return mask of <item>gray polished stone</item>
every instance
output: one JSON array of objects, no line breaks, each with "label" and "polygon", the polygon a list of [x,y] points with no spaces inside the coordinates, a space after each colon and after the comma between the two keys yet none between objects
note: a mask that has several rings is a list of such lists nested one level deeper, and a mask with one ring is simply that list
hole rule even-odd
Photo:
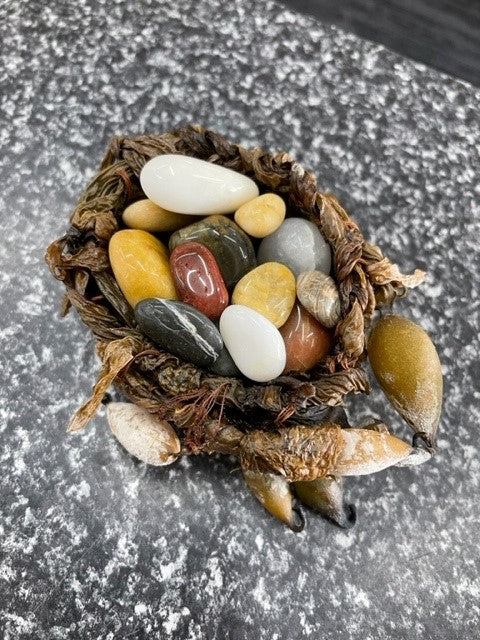
[{"label": "gray polished stone", "polygon": [[317,270],[329,276],[331,267],[331,250],[316,225],[304,218],[287,218],[276,231],[262,240],[258,249],[257,258],[259,264],[270,262],[279,262],[287,266],[297,277],[304,272]]},{"label": "gray polished stone", "polygon": [[[479,346],[480,306],[479,92],[386,50],[268,2],[248,0],[163,1],[79,0],[75,3],[22,1],[0,4],[0,215],[4,237],[0,254],[1,352],[0,636],[8,640],[36,640],[146,638],[263,640],[309,638],[328,640],[469,640],[478,637],[480,580]],[[69,214],[114,135],[165,131],[183,122],[201,122],[244,144],[288,151],[317,175],[322,188],[336,193],[369,238],[403,268],[428,267],[429,280],[396,308],[424,326],[437,344],[445,372],[445,402],[436,458],[415,469],[400,468],[346,481],[346,497],[359,511],[355,528],[343,532],[310,513],[305,531],[297,535],[269,517],[245,488],[235,460],[192,457],[167,468],[151,469],[129,457],[110,435],[102,412],[83,433],[68,436],[63,430],[73,410],[88,396],[99,367],[92,338],[74,313],[61,320],[57,314],[63,289],[47,272],[42,256],[49,241],[65,232]],[[375,385],[371,396],[350,398],[347,409],[353,423],[371,413],[386,420],[397,434],[411,437]]]},{"label": "gray polished stone", "polygon": [[223,342],[220,333],[214,323],[205,315],[190,305],[179,301],[155,298],[141,300],[135,307],[135,317],[141,331],[163,350],[169,352],[185,361],[204,367],[212,365],[218,358],[222,350]]}]

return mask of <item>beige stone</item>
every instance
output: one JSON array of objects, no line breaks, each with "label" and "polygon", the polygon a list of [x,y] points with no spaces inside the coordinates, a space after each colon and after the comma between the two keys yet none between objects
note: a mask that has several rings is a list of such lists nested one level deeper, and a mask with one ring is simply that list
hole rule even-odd
[{"label": "beige stone", "polygon": [[273,193],[266,193],[251,200],[240,207],[236,212],[234,218],[236,223],[249,235],[256,238],[263,238],[269,235],[278,229],[284,220],[286,212],[286,208],[284,200],[279,196]]},{"label": "beige stone", "polygon": [[174,231],[190,224],[195,220],[198,220],[198,217],[175,213],[167,210],[161,207],[148,199],[143,199],[135,202],[128,206],[124,211],[122,216],[124,224],[129,228],[154,232],[165,232]]}]

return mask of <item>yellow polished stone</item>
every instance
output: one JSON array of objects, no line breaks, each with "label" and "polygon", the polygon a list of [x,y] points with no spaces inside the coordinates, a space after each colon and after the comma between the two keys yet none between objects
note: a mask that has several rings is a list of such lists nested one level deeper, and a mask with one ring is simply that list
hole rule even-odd
[{"label": "yellow polished stone", "polygon": [[232,304],[246,306],[252,308],[272,322],[277,328],[281,327],[287,320],[295,302],[296,292],[296,284],[294,274],[285,266],[276,262],[268,262],[247,273],[237,284],[232,295]]},{"label": "yellow polished stone", "polygon": [[148,199],[142,199],[128,206],[124,211],[122,217],[124,224],[129,228],[154,232],[165,232],[174,231],[190,224],[197,219],[198,222],[198,216],[191,216],[168,211]]},{"label": "yellow polished stone", "polygon": [[286,206],[284,200],[279,196],[273,193],[266,193],[251,200],[240,207],[236,212],[234,218],[236,223],[249,235],[256,238],[263,238],[271,234],[278,229],[284,220],[286,212]]},{"label": "yellow polished stone", "polygon": [[154,297],[173,299],[178,299],[170,270],[168,251],[160,241],[147,231],[129,229],[116,232],[110,239],[109,248],[109,259],[115,277],[129,304],[133,307],[141,300]]}]

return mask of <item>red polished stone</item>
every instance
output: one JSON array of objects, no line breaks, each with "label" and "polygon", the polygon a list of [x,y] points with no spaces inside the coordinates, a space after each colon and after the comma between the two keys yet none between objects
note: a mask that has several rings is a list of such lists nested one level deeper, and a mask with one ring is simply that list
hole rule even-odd
[{"label": "red polished stone", "polygon": [[172,252],[170,258],[170,267],[179,296],[182,301],[191,305],[211,319],[217,319],[228,304],[229,298],[228,292],[217,263],[214,257],[207,247],[198,243],[192,242],[177,246]]},{"label": "red polished stone", "polygon": [[284,372],[302,372],[312,368],[324,358],[331,350],[333,346],[333,333],[322,325],[306,311],[297,300],[287,321],[279,330],[285,342],[287,358]]}]

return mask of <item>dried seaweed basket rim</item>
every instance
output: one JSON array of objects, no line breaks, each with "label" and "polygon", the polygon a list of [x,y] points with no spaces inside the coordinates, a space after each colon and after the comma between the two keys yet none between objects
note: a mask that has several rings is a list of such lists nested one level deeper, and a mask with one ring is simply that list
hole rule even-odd
[{"label": "dried seaweed basket rim", "polygon": [[[287,153],[270,154],[259,148],[248,149],[228,141],[224,136],[196,125],[179,128],[166,134],[116,138],[112,140],[98,172],[87,187],[72,215],[68,232],[49,246],[46,258],[53,275],[64,283],[66,291],[62,306],[64,315],[72,305],[94,334],[98,353],[103,363],[92,397],[78,410],[69,425],[69,430],[80,430],[96,412],[109,385],[113,383],[135,403],[171,422],[182,434],[182,443],[186,451],[197,452],[208,448],[206,424],[223,417],[243,431],[254,429],[271,430],[282,425],[315,423],[329,407],[340,405],[348,392],[369,392],[368,379],[362,365],[365,355],[365,329],[377,307],[390,304],[424,279],[424,272],[417,270],[411,275],[404,275],[384,256],[379,248],[367,242],[359,229],[333,195],[318,191],[315,178]],[[137,329],[132,311],[113,277],[108,258],[108,241],[121,225],[121,215],[127,205],[143,196],[138,176],[145,163],[154,156],[168,153],[184,154],[224,166],[247,175],[256,181],[261,191],[276,191],[285,199],[290,210],[316,224],[332,248],[333,276],[339,288],[341,303],[341,319],[336,327],[334,352],[323,364],[306,374],[280,377],[271,383],[257,384],[236,378],[224,378],[178,360],[175,356],[160,350]]]}]

